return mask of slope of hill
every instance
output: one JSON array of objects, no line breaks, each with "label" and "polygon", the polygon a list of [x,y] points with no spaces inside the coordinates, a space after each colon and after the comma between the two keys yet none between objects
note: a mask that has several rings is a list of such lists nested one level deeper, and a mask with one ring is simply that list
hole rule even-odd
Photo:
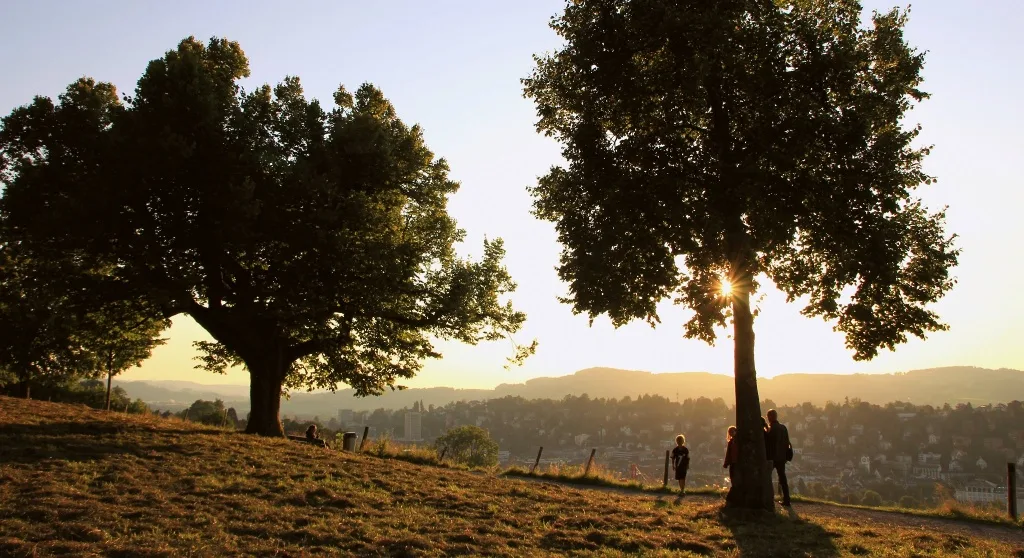
[{"label": "slope of hill", "polygon": [[[353,390],[341,390],[336,393],[295,393],[281,404],[283,413],[327,417],[334,416],[339,409],[370,410],[378,408],[397,409],[410,407],[416,402],[438,406],[461,400],[479,400],[509,396],[560,399],[565,396],[587,394],[593,398],[617,398],[647,394],[657,394],[673,400],[700,397],[721,398],[731,405],[734,395],[733,377],[703,372],[655,373],[604,368],[590,368],[566,376],[536,378],[520,384],[501,384],[493,390],[438,387],[390,391],[378,397],[355,398]],[[1024,400],[1024,371],[967,367],[949,367],[892,374],[786,374],[759,380],[760,396],[781,405],[808,402],[821,406],[828,401],[843,401],[847,396],[878,404],[901,401],[937,406],[969,402],[975,405]],[[178,383],[188,391],[167,389],[176,384],[141,382],[118,382],[133,397],[138,397],[159,408],[180,409],[197,399],[224,399],[226,404],[242,412],[248,409],[248,386],[209,386],[184,382]]]},{"label": "slope of hill", "polygon": [[489,474],[420,466],[359,454],[341,453],[281,439],[267,439],[151,417],[106,413],[82,407],[0,398],[0,556],[137,556],[306,555],[415,556],[477,555],[500,556],[643,554],[653,556],[839,556],[843,555],[1024,556],[1019,528],[911,520],[897,514],[881,514],[869,524],[834,513],[817,513],[811,508],[776,514],[722,512],[720,501],[658,498],[500,478]]}]

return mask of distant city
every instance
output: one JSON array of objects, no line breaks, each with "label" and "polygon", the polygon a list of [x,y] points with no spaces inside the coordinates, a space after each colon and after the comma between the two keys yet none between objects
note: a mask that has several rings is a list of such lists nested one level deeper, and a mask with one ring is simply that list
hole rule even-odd
[{"label": "distant city", "polygon": [[[789,375],[761,381],[762,409],[777,408],[790,431],[796,456],[790,467],[790,482],[797,493],[854,504],[870,491],[886,502],[903,505],[934,505],[951,496],[963,503],[1003,505],[1006,500],[1006,462],[1024,468],[1024,372],[973,368],[946,368],[887,375]],[[676,433],[685,433],[692,456],[690,480],[695,486],[727,483],[722,467],[726,430],[736,413],[726,397],[704,395],[731,391],[732,378],[702,373],[658,374],[607,369],[589,369],[561,378],[544,378],[492,390],[410,389],[377,398],[356,399],[344,394],[295,394],[282,405],[285,429],[300,434],[309,423],[316,423],[329,439],[342,432],[368,429],[370,437],[428,446],[450,428],[469,424],[483,427],[499,445],[499,461],[504,465],[532,466],[542,445],[541,469],[582,463],[594,449],[596,461],[607,470],[625,477],[651,481],[662,478],[664,455]],[[231,417],[245,417],[244,386],[206,386],[179,383],[151,388],[149,395],[175,395],[178,408],[186,408],[206,390],[222,390],[224,408],[234,406]],[[147,400],[142,382],[120,382],[130,395]],[[156,409],[175,410],[174,406],[151,399],[146,402]],[[587,395],[587,388],[601,395],[617,390],[618,396]],[[857,394],[873,393],[877,399],[860,398]],[[899,396],[910,391],[913,402]],[[627,384],[636,395],[624,395]],[[944,394],[958,395],[941,402]]]}]

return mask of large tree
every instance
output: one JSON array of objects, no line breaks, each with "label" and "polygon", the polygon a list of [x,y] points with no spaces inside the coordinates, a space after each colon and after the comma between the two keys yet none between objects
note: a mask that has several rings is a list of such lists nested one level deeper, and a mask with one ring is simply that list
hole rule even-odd
[{"label": "large tree", "polygon": [[214,38],[206,45],[190,37],[147,67],[132,96],[119,100],[113,86],[83,78],[70,85],[56,103],[42,96],[6,116],[0,136],[0,170],[6,190],[0,204],[0,217],[15,238],[35,251],[59,249],[110,265],[109,280],[123,298],[159,306],[165,317],[187,313],[216,340],[203,345],[206,367],[218,371],[234,363],[244,364],[251,376],[251,412],[247,432],[282,436],[278,408],[285,387],[332,388],[343,381],[362,395],[375,394],[418,372],[425,358],[438,356],[431,339],[496,340],[516,331],[526,318],[503,299],[516,287],[504,267],[502,241],[485,241],[480,261],[462,260],[453,248],[465,235],[446,211],[446,202],[459,185],[448,178],[448,165],[427,149],[419,126],[406,126],[380,91],[368,83],[352,94],[339,87],[331,111],[304,96],[298,78],[289,77],[277,86],[242,90],[237,81],[249,75],[248,61],[237,43]]},{"label": "large tree", "polygon": [[566,42],[560,50],[537,58],[535,71],[524,81],[526,94],[537,103],[538,130],[561,141],[568,166],[552,168],[533,189],[536,216],[555,222],[563,251],[558,273],[571,287],[566,301],[592,318],[606,313],[617,327],[635,318],[658,323],[656,304],[667,297],[695,312],[685,327],[685,336],[714,343],[717,328],[732,320],[740,466],[726,502],[733,507],[772,508],[770,472],[766,466],[755,372],[752,295],[767,277],[792,300],[805,300],[804,314],[833,321],[857,359],[871,359],[880,350],[946,327],[927,306],[953,286],[949,273],[959,254],[944,230],[944,213],[929,213],[913,195],[915,187],[933,181],[920,167],[929,148],[913,145],[919,128],[903,126],[904,113],[927,95],[920,90],[923,56],[903,41],[906,12],[874,13],[870,25],[861,26],[862,8],[856,0],[723,0],[695,2],[652,0],[573,0],[550,25]]}]

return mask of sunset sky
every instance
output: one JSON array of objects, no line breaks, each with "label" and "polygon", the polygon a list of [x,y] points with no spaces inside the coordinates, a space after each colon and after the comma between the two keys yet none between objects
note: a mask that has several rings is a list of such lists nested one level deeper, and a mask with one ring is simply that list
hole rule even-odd
[{"label": "sunset sky", "polygon": [[[539,340],[539,350],[522,368],[502,369],[512,348],[508,341],[474,347],[442,343],[443,360],[429,362],[410,386],[486,387],[599,366],[655,371],[706,371],[732,374],[732,342],[723,335],[716,347],[682,338],[682,326],[690,312],[663,302],[657,330],[639,322],[616,330],[603,318],[592,324],[555,299],[567,291],[554,271],[560,250],[552,224],[535,220],[526,188],[560,160],[559,145],[535,132],[534,104],[523,97],[519,80],[532,70],[532,55],[557,48],[559,39],[546,23],[564,6],[560,0],[460,1],[209,2],[65,1],[3,2],[0,10],[0,113],[5,115],[38,94],[54,97],[70,82],[84,75],[113,83],[123,92],[131,92],[149,60],[159,57],[186,36],[222,36],[239,42],[251,61],[252,76],[243,83],[247,89],[291,75],[300,76],[307,94],[328,104],[339,83],[352,90],[367,80],[380,87],[406,123],[420,123],[431,150],[447,159],[462,188],[450,201],[450,211],[469,235],[463,254],[478,254],[483,236],[505,238],[508,268],[520,286],[513,299],[529,318],[517,341]],[[1024,219],[1018,217],[1024,202],[1018,162],[1024,152],[1021,55],[1024,50],[1024,6],[1013,0],[958,1],[930,0],[914,5],[906,35],[912,45],[927,52],[924,89],[934,96],[909,114],[909,122],[922,124],[921,143],[936,145],[924,168],[939,181],[917,192],[933,210],[948,205],[948,231],[959,235],[960,265],[954,272],[959,284],[935,308],[952,330],[911,342],[866,363],[857,363],[828,323],[801,317],[799,303],[790,304],[768,283],[755,327],[757,368],[761,377],[793,372],[889,372],[953,365],[1024,369],[1024,345],[1021,336]],[[249,383],[243,370],[221,376],[193,370],[191,341],[208,338],[190,318],[179,316],[165,336],[170,340],[141,368],[124,373],[123,379],[180,379],[211,383]],[[864,1],[867,11],[893,7],[889,1]]]}]

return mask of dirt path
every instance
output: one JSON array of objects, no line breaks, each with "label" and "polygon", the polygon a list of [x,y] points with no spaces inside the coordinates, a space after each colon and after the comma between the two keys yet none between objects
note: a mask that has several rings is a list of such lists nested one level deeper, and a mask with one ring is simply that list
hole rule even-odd
[{"label": "dirt path", "polygon": [[[791,508],[777,508],[790,517],[808,520],[815,518],[841,519],[853,526],[876,531],[883,532],[891,525],[909,526],[926,530],[940,530],[945,533],[993,539],[1009,544],[1019,546],[1024,550],[1024,530],[1010,526],[995,525],[963,520],[920,516],[888,511],[844,507],[819,503],[795,502]],[[676,500],[678,495],[644,492],[625,488],[577,484],[569,482],[535,477],[503,476],[498,478],[514,481],[547,483],[575,490],[593,490],[610,492],[623,495],[665,500]],[[724,502],[723,498],[719,496],[700,494],[688,494],[683,501],[695,501],[703,503]]]}]

